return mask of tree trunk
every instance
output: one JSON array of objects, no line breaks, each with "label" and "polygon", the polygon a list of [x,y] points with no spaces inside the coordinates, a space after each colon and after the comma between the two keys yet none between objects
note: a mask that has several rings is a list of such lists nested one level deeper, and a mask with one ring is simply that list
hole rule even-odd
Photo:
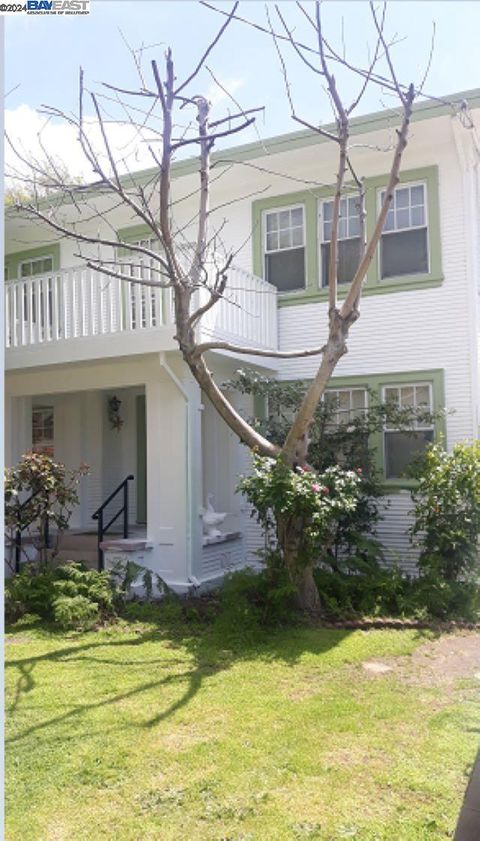
[{"label": "tree trunk", "polygon": [[318,615],[321,611],[321,600],[313,574],[313,564],[303,565],[303,542],[306,524],[303,518],[295,518],[287,517],[277,521],[277,536],[281,548],[286,569],[291,582],[296,590],[296,600],[299,608],[308,613]]}]

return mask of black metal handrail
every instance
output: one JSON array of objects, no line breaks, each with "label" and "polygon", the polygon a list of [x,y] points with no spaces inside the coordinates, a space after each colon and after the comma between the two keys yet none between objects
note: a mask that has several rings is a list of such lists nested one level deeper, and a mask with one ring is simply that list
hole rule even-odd
[{"label": "black metal handrail", "polygon": [[[34,499],[42,493],[45,493],[45,511],[48,512],[49,498],[49,494],[42,488],[38,488],[31,496],[22,503],[17,504],[15,512],[16,514],[16,522],[14,543],[15,549],[15,573],[19,573],[21,564],[22,534],[37,518],[38,514],[37,511],[34,516],[27,522],[22,525],[21,518],[21,513],[31,502]],[[45,513],[43,525],[43,540],[45,548],[48,549],[49,545],[49,520],[48,513]]]},{"label": "black metal handrail", "polygon": [[[116,520],[123,514],[123,538],[128,539],[128,482],[134,480],[134,476],[130,473],[93,514],[91,518],[98,521],[97,533],[98,539],[98,570],[104,570],[104,556],[101,546],[104,536]],[[123,505],[107,524],[108,525],[104,525],[104,510],[123,489]]]}]

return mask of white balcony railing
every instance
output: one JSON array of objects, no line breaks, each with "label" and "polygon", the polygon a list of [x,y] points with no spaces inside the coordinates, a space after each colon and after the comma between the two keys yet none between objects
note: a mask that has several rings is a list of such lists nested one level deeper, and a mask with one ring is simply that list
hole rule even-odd
[{"label": "white balcony railing", "polygon": [[[84,266],[5,283],[6,347],[12,349],[76,339],[173,327],[173,297],[171,289],[163,289],[140,283],[131,283],[112,278]],[[229,279],[226,296],[203,317],[200,330],[202,335],[271,348],[277,348],[276,289],[261,279],[233,266],[229,271]],[[204,294],[202,290],[197,299],[202,301]]]}]

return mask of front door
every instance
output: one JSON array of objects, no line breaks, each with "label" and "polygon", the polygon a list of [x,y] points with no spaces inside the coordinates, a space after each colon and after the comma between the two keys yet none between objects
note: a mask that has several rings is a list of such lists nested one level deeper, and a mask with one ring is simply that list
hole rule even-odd
[{"label": "front door", "polygon": [[147,470],[146,457],[146,408],[145,395],[138,395],[136,399],[137,458],[136,482],[137,498],[137,506],[136,519],[138,524],[145,524],[147,520],[146,513],[147,508],[146,489]]}]

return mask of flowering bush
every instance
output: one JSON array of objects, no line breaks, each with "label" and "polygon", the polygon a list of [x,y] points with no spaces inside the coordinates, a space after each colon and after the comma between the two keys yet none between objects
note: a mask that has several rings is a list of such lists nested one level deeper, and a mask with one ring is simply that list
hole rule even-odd
[{"label": "flowering bush", "polygon": [[[58,535],[66,529],[73,509],[78,502],[78,485],[81,477],[88,473],[88,467],[83,464],[76,470],[69,469],[46,454],[28,452],[22,456],[21,461],[14,467],[5,470],[5,519],[7,539],[13,545],[16,528],[23,532],[29,530],[34,534],[43,535],[43,524],[47,518]],[[22,505],[22,498],[32,497],[27,505]],[[40,555],[48,547],[39,544]]]},{"label": "flowering bush", "polygon": [[417,473],[418,487],[412,495],[415,505],[415,523],[411,531],[421,549],[419,567],[424,575],[432,574],[446,581],[455,581],[478,571],[480,523],[480,441],[471,445],[457,444],[451,453],[446,452],[441,445],[433,445],[429,448]]},{"label": "flowering bush", "polygon": [[302,535],[298,563],[306,566],[317,562],[333,539],[335,522],[345,513],[354,511],[359,498],[361,481],[357,472],[343,469],[338,466],[329,467],[321,473],[316,473],[308,464],[291,469],[281,458],[275,459],[255,455],[252,474],[242,478],[239,487],[253,506],[259,521],[267,528],[274,527],[281,546],[283,529],[288,532],[290,523],[301,523]]}]

